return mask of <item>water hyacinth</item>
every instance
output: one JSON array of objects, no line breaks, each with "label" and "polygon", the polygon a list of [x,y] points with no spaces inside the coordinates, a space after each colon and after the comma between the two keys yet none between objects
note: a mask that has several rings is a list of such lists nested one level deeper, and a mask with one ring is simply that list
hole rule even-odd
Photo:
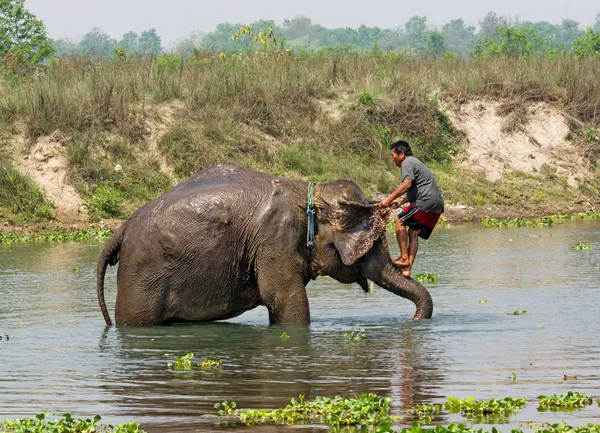
[{"label": "water hyacinth", "polygon": [[503,399],[476,400],[472,397],[458,400],[457,398],[450,396],[444,406],[450,413],[461,413],[468,417],[487,416],[491,415],[502,416],[510,416],[526,406],[526,398],[517,398],[507,397]]},{"label": "water hyacinth", "polygon": [[0,233],[0,243],[15,243],[38,242],[64,242],[90,240],[102,240],[112,236],[112,231],[103,229],[91,230],[84,230],[86,229],[75,232],[62,232],[43,235],[42,234],[22,235],[17,235],[10,232],[6,233]]},{"label": "water hyacinth", "polygon": [[567,411],[588,406],[593,403],[593,398],[586,394],[587,393],[570,391],[565,394],[548,396],[542,395],[538,396],[539,402],[538,411],[544,411],[548,410],[553,411],[558,411],[565,410]]},{"label": "water hyacinth", "polygon": [[33,419],[27,419],[7,420],[0,423],[0,432],[13,433],[29,432],[44,433],[80,433],[84,432],[109,433],[147,433],[141,429],[137,423],[131,422],[114,426],[99,424],[101,418],[98,414],[92,419],[75,419],[69,414],[64,414],[60,419],[54,420],[50,419],[53,415],[51,412],[47,411],[39,414]]},{"label": "water hyacinth", "polygon": [[381,398],[371,393],[354,398],[349,398],[338,396],[331,398],[317,396],[314,400],[306,400],[302,394],[298,399],[291,399],[289,404],[283,409],[248,409],[232,410],[236,407],[232,402],[225,406],[221,403],[217,409],[222,408],[219,413],[236,416],[246,425],[256,425],[269,423],[289,425],[301,422],[307,422],[325,424],[332,428],[339,428],[343,426],[371,426],[378,427],[378,431],[392,431],[381,428],[390,428],[391,423],[398,418],[390,415],[391,398]]}]

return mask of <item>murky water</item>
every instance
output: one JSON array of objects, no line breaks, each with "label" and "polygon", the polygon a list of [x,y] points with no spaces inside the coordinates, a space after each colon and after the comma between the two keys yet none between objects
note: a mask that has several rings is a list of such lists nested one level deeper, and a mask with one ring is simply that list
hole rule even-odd
[{"label": "murky water", "polygon": [[[158,328],[106,329],[96,300],[95,271],[101,245],[82,243],[0,246],[0,333],[11,337],[0,341],[0,419],[31,416],[48,409],[58,414],[69,412],[77,416],[103,415],[104,422],[140,421],[149,432],[207,431],[231,431],[242,426],[220,424],[214,417],[213,403],[232,399],[241,407],[282,407],[292,396],[341,395],[354,396],[364,391],[392,397],[394,413],[418,403],[444,402],[448,396],[484,398],[528,397],[529,406],[508,421],[507,428],[523,421],[567,421],[576,425],[600,421],[598,405],[570,413],[537,413],[537,395],[581,391],[600,398],[600,222],[571,222],[554,228],[510,229],[450,228],[438,230],[429,242],[423,242],[415,271],[439,273],[439,283],[427,285],[434,300],[434,319],[416,323],[410,321],[415,306],[377,287],[373,294],[364,294],[357,285],[343,285],[324,277],[308,286],[312,323],[308,328],[269,327],[266,310],[261,307],[226,323]],[[214,372],[175,372],[167,370],[167,362],[188,352],[222,358],[224,369]],[[106,297],[112,317],[116,286],[116,269],[108,270]],[[345,342],[345,331],[365,327],[367,339],[353,344]],[[572,251],[570,246],[579,242],[594,245],[591,251]],[[254,431],[283,431],[283,427],[257,427]],[[563,381],[563,374],[577,375],[577,381]],[[284,343],[279,337],[284,330],[292,337]],[[437,422],[460,421],[458,414]],[[528,314],[508,315],[513,310],[527,310]],[[294,431],[312,431],[312,427],[295,427]]]}]

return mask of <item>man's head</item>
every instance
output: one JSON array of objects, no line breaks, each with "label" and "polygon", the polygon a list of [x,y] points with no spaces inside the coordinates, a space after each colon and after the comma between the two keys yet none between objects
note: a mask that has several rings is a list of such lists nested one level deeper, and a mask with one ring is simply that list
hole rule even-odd
[{"label": "man's head", "polygon": [[413,155],[411,148],[408,142],[402,140],[392,143],[390,147],[393,160],[396,166],[400,167],[403,161],[409,156]]}]

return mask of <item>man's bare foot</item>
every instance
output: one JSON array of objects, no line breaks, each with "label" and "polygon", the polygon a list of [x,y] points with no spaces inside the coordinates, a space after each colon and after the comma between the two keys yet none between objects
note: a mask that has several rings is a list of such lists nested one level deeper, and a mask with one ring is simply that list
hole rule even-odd
[{"label": "man's bare foot", "polygon": [[400,268],[405,268],[410,266],[409,260],[407,259],[403,259],[402,257],[398,257],[397,259],[392,262],[397,266],[402,267]]},{"label": "man's bare foot", "polygon": [[403,268],[402,269],[402,276],[406,278],[410,277],[411,271],[410,266],[408,266]]}]

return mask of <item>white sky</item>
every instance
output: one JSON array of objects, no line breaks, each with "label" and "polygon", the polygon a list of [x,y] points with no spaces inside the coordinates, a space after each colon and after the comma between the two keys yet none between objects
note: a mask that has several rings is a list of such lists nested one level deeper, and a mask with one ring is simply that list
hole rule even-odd
[{"label": "white sky", "polygon": [[469,0],[411,0],[259,0],[171,0],[167,1],[145,0],[25,0],[26,7],[44,21],[52,38],[81,37],[93,27],[98,27],[117,39],[130,30],[138,32],[154,27],[162,38],[165,46],[193,30],[212,31],[219,22],[246,23],[262,18],[272,19],[279,24],[285,19],[304,14],[314,22],[329,28],[340,27],[357,27],[362,24],[387,28],[399,27],[414,15],[427,15],[429,26],[440,26],[454,18],[463,18],[466,23],[477,27],[478,21],[489,11],[512,17],[517,16],[522,20],[558,22],[564,18],[576,19],[585,27],[592,25],[600,8],[600,1],[584,0],[561,1],[555,0],[505,0],[501,1]]}]

